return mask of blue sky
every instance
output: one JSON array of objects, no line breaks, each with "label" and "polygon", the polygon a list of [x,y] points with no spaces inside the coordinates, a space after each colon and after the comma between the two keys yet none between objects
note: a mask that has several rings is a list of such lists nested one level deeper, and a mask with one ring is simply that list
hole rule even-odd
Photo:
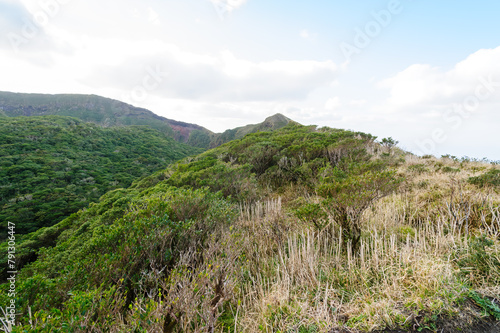
[{"label": "blue sky", "polygon": [[118,2],[90,0],[0,0],[0,90],[21,92],[98,94],[149,109],[165,117],[199,124],[217,132],[234,127],[262,121],[267,116],[280,112],[301,123],[365,131],[381,137],[391,136],[400,141],[400,146],[418,154],[448,154],[500,160],[499,108],[500,104],[500,2],[494,1],[367,0],[363,1],[205,0],[125,0]]}]

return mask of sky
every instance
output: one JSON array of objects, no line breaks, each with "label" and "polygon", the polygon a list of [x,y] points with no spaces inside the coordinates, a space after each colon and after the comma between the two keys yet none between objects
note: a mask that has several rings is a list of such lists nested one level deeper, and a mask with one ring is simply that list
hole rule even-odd
[{"label": "sky", "polygon": [[0,0],[0,91],[55,94],[62,93],[97,94],[148,109],[167,118],[199,124],[215,132],[262,121],[271,114],[280,113],[300,123],[366,132],[381,138],[391,137],[398,141],[400,147],[419,155],[427,154],[500,160],[500,5],[500,1],[404,0],[308,0],[123,0],[119,1],[75,0]]}]

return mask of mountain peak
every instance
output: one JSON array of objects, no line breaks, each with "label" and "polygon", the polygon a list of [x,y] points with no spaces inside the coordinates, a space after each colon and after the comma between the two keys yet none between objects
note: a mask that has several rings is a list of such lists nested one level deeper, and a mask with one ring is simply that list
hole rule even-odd
[{"label": "mountain peak", "polygon": [[264,123],[270,123],[278,126],[272,126],[275,127],[281,127],[287,124],[292,121],[291,119],[287,117],[280,113],[277,113],[273,115],[268,117],[264,120]]}]

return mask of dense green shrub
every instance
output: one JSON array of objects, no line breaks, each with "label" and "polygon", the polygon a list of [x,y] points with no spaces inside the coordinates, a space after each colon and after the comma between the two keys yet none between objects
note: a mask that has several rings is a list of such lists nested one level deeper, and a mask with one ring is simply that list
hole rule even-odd
[{"label": "dense green shrub", "polygon": [[[236,217],[236,211],[233,205],[226,201],[220,193],[212,193],[206,189],[192,190],[171,187],[145,197],[138,197],[129,204],[126,212],[112,224],[108,224],[99,219],[94,219],[83,232],[78,230],[69,234],[52,248],[42,249],[38,261],[23,269],[17,291],[19,296],[17,300],[18,311],[26,315],[30,306],[33,313],[40,315],[47,309],[64,307],[64,304],[74,304],[74,291],[110,293],[114,285],[122,285],[124,307],[127,308],[134,298],[146,290],[158,290],[157,280],[153,281],[146,279],[149,274],[161,274],[167,278],[182,257],[188,255],[193,267],[204,262],[203,251],[210,237],[216,237],[217,231],[229,227]],[[63,312],[62,317],[69,320]],[[2,288],[9,286],[5,283]],[[5,298],[7,293],[2,293]]]},{"label": "dense green shrub", "polygon": [[480,187],[486,187],[490,186],[495,187],[499,187],[500,185],[500,169],[490,169],[490,170],[483,174],[479,176],[469,178],[469,183],[476,185]]},{"label": "dense green shrub", "polygon": [[460,275],[472,283],[480,284],[484,280],[490,280],[495,283],[500,283],[500,261],[494,252],[492,252],[488,249],[494,245],[493,241],[489,239],[486,236],[482,235],[474,238],[469,244],[469,248],[463,249],[455,254],[456,258],[456,262],[460,268]]},{"label": "dense green shrub", "polygon": [[360,220],[362,213],[376,201],[390,194],[396,190],[403,179],[396,175],[395,171],[384,171],[380,170],[380,164],[374,163],[356,164],[346,171],[336,168],[332,169],[331,176],[324,178],[318,189],[318,193],[325,198],[323,202],[323,206],[343,229],[347,237],[346,239],[352,242],[353,249],[357,248],[361,235],[361,224]]},{"label": "dense green shrub", "polygon": [[201,150],[175,142],[165,134],[153,129],[139,126],[104,128],[72,118],[56,116],[32,117],[0,118],[0,198],[0,240],[5,239],[7,221],[16,223],[16,234],[23,234],[35,231],[42,227],[53,225],[92,202],[98,201],[100,196],[112,189],[128,187],[137,178],[146,176],[157,170],[165,167],[170,163]]}]

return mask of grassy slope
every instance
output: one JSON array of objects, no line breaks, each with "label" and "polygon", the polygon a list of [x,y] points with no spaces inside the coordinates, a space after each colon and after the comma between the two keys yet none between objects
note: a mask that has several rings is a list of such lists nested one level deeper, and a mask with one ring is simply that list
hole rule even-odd
[{"label": "grassy slope", "polygon": [[[293,329],[300,332],[328,332],[336,328],[368,330],[389,327],[435,327],[440,319],[455,320],[455,327],[483,316],[498,316],[499,311],[488,297],[499,297],[500,269],[500,229],[498,188],[486,176],[481,188],[468,182],[469,177],[482,175],[493,167],[485,164],[421,158],[404,155],[397,148],[390,151],[373,142],[373,138],[361,133],[305,127],[293,124],[273,133],[256,133],[181,162],[134,183],[129,189],[110,192],[97,203],[50,228],[42,229],[18,243],[20,257],[49,239],[57,237],[56,247],[41,250],[39,259],[22,270],[19,277],[17,302],[21,321],[28,326],[28,304],[34,314],[33,324],[38,331],[62,330],[113,331],[216,331],[273,332]],[[335,203],[320,195],[325,186],[336,189],[339,201],[346,190],[342,183],[359,190],[359,184],[373,187],[378,184],[366,182],[374,174],[382,174],[388,169],[395,170],[389,175],[407,178],[397,191],[371,204],[360,216],[361,238],[356,251],[339,226],[338,213],[330,209]],[[3,285],[0,297],[5,302],[7,285]],[[368,191],[360,191],[357,196],[362,198]]]},{"label": "grassy slope", "polygon": [[166,166],[170,163],[201,151],[176,142],[159,131],[143,126],[104,128],[73,118],[56,116],[30,117],[20,117],[0,118],[0,201],[1,212],[0,217],[0,238],[5,240],[7,220],[16,224],[18,235],[35,231],[41,227],[53,225],[92,202],[98,201],[100,196],[112,189],[127,187],[136,179],[147,175]]}]

